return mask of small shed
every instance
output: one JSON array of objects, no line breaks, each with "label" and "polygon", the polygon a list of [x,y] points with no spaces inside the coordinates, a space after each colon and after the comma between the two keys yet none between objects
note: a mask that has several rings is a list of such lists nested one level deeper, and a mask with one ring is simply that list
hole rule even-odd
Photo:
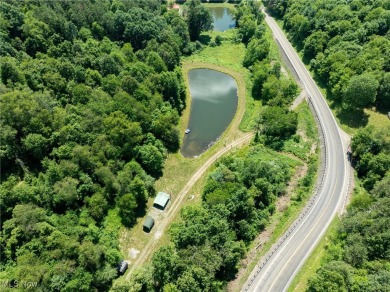
[{"label": "small shed", "polygon": [[156,197],[154,201],[153,206],[159,209],[164,210],[170,199],[170,195],[166,193],[162,192],[159,192]]},{"label": "small shed", "polygon": [[126,271],[128,267],[128,263],[126,261],[122,260],[118,265],[118,273],[119,275],[123,275]]},{"label": "small shed", "polygon": [[143,225],[143,229],[144,231],[149,233],[153,227],[154,225],[154,220],[151,216],[147,216],[145,221]]}]

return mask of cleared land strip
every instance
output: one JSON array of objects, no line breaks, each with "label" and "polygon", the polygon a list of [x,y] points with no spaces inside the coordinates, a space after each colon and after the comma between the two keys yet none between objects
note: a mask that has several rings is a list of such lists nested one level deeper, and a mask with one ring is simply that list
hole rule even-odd
[{"label": "cleared land strip", "polygon": [[[240,147],[250,140],[254,135],[253,133],[250,133],[235,141],[234,141],[216,153],[210,158],[195,172],[191,178],[179,193],[177,197],[167,212],[169,213],[157,227],[156,233],[163,234],[167,227],[171,222],[174,217],[180,209],[183,201],[187,194],[198,180],[215,161],[222,156],[231,150]],[[149,257],[152,252],[154,252],[159,242],[159,238],[151,237],[149,241],[143,248],[135,262],[131,266],[126,276],[126,279],[129,279],[131,275],[137,267],[140,267]]]}]

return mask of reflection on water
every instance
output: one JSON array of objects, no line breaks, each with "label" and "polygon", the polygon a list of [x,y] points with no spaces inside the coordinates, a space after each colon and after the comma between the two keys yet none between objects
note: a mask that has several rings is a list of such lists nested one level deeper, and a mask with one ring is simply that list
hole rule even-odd
[{"label": "reflection on water", "polygon": [[191,96],[191,112],[188,127],[191,131],[190,133],[185,135],[181,151],[184,156],[189,157],[193,157],[202,153],[216,141],[228,126],[233,118],[236,111],[238,98],[237,93],[237,85],[235,81],[231,76],[214,70],[204,69],[193,69],[188,72],[189,83]]},{"label": "reflection on water", "polygon": [[234,16],[228,8],[222,7],[210,7],[207,9],[209,9],[213,18],[213,23],[215,32],[216,31],[224,31],[228,29],[234,28],[236,25],[236,21],[234,20]]}]

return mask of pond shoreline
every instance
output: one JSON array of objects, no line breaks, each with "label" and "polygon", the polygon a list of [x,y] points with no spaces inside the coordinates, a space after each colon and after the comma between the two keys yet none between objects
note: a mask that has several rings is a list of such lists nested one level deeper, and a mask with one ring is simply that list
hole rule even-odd
[{"label": "pond shoreline", "polygon": [[238,96],[238,85],[236,80],[230,75],[216,70],[205,68],[197,68],[188,71],[188,80],[190,85],[191,103],[190,114],[187,127],[191,132],[187,132],[183,139],[181,151],[182,155],[186,157],[194,157],[199,156],[219,140],[221,136],[233,119],[237,110]]},{"label": "pond shoreline", "polygon": [[[188,72],[193,69],[208,69],[217,71],[231,76],[235,81],[237,85],[237,106],[236,111],[231,121],[219,138],[210,148],[213,148],[220,141],[229,140],[233,140],[244,134],[238,129],[245,112],[246,94],[246,87],[244,77],[238,72],[224,67],[209,63],[187,61],[182,63],[182,72],[186,87],[186,107],[182,115],[180,125],[180,145],[182,146],[183,143],[184,133],[186,129],[190,118],[191,106],[192,102],[189,84]],[[193,158],[183,156],[180,151],[181,156],[188,159],[195,159]],[[198,156],[198,157],[210,150],[208,149]]]}]

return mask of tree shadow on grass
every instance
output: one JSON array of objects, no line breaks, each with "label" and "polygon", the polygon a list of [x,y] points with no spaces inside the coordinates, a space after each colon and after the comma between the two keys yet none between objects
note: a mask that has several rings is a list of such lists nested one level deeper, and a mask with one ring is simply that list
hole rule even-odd
[{"label": "tree shadow on grass", "polygon": [[362,109],[345,109],[341,107],[339,107],[336,115],[342,124],[344,124],[352,128],[358,128],[365,127],[368,123],[368,121],[369,115],[365,113]]},{"label": "tree shadow on grass", "polygon": [[200,42],[204,45],[209,45],[210,41],[211,41],[211,37],[209,35],[204,34],[200,35],[199,40],[199,42]]},{"label": "tree shadow on grass", "polygon": [[390,105],[387,105],[377,104],[375,108],[375,111],[379,113],[387,115],[390,111]]}]

